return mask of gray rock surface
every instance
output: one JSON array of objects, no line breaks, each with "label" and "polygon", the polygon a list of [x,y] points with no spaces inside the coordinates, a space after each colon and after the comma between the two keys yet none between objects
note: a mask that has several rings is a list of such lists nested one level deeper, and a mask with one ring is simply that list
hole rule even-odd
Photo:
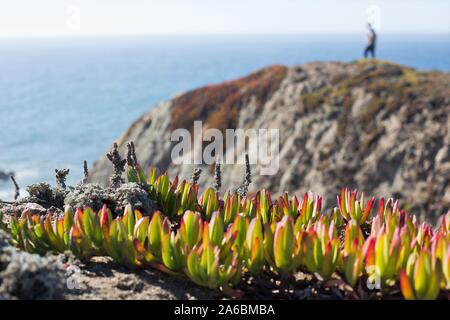
[{"label": "gray rock surface", "polygon": [[219,299],[224,296],[218,292],[195,286],[185,277],[176,278],[151,269],[146,270],[140,269],[130,269],[116,265],[108,257],[94,257],[90,261],[82,263],[74,258],[69,253],[56,255],[50,253],[44,257],[19,251],[9,244],[9,237],[4,231],[0,229],[0,300],[23,299],[84,299],[140,299]]},{"label": "gray rock surface", "polygon": [[[382,61],[356,61],[352,63],[314,63],[286,68],[278,66],[270,67],[244,78],[191,91],[156,106],[134,122],[117,141],[121,153],[125,153],[127,141],[134,141],[140,162],[145,167],[152,165],[172,176],[179,175],[181,179],[188,179],[195,165],[174,165],[171,160],[171,133],[174,128],[190,128],[192,120],[203,120],[203,127],[240,128],[280,128],[280,168],[274,176],[260,175],[259,165],[252,165],[253,179],[249,192],[264,188],[279,194],[285,191],[296,194],[311,190],[324,196],[328,208],[335,205],[335,196],[343,186],[347,186],[381,197],[398,197],[414,214],[441,214],[450,209],[450,74],[443,72],[421,72],[402,66]],[[226,165],[222,166],[223,176],[222,192],[236,187],[243,182],[244,164]],[[112,168],[103,154],[96,163],[90,175],[90,180],[106,185]],[[212,167],[203,166],[203,173],[199,181],[202,187],[214,185]],[[241,147],[238,151],[242,164],[245,153]]]},{"label": "gray rock surface", "polygon": [[79,208],[90,207],[97,211],[102,207],[104,203],[112,202],[112,196],[108,189],[101,187],[96,184],[88,184],[84,185],[80,185],[73,188],[67,195],[63,203],[74,208]]},{"label": "gray rock surface", "polygon": [[66,289],[66,271],[64,265],[64,255],[49,255],[45,257],[18,251],[13,247],[9,245],[9,237],[4,231],[0,230],[0,300],[5,299],[58,299],[62,298]]}]

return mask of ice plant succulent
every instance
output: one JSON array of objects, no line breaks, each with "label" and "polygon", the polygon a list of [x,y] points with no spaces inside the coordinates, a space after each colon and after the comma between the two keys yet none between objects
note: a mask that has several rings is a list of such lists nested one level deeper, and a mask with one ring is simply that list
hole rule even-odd
[{"label": "ice plant succulent", "polygon": [[182,243],[187,246],[189,250],[193,248],[201,239],[203,231],[203,222],[201,217],[199,213],[191,211],[186,211],[181,221],[179,232],[181,236]]},{"label": "ice plant succulent", "polygon": [[[73,209],[67,206],[63,215],[57,215],[50,212],[41,216],[27,211],[18,215],[10,215],[4,220],[0,211],[0,228],[4,228],[11,234],[13,242],[21,249],[34,253],[45,254],[49,251],[63,252],[69,250],[81,259],[88,259],[93,256],[110,256],[118,263],[127,266],[158,269],[171,275],[180,276],[184,274],[196,284],[228,292],[242,279],[242,273],[256,277],[262,273],[284,282],[299,270],[312,273],[324,280],[340,276],[351,286],[356,287],[366,274],[371,282],[375,279],[386,285],[383,292],[397,288],[389,285],[400,284],[404,297],[410,299],[435,299],[442,288],[445,295],[450,289],[450,212],[443,216],[439,227],[434,229],[426,223],[418,224],[417,219],[401,210],[398,200],[380,198],[377,215],[370,219],[374,198],[366,202],[363,193],[359,198],[356,192],[343,189],[338,199],[338,205],[327,215],[321,213],[322,198],[307,191],[302,198],[292,197],[285,193],[273,201],[268,190],[260,190],[253,196],[247,195],[248,182],[239,192],[226,193],[222,198],[214,188],[205,189],[202,198],[198,198],[198,181],[178,183],[178,176],[172,182],[167,174],[158,175],[152,167],[147,177],[137,162],[131,143],[129,148],[127,177],[129,182],[138,183],[157,204],[157,210],[145,216],[128,204],[122,214],[114,218],[105,204],[98,212],[89,207]],[[114,182],[119,182],[121,172],[117,170]],[[115,147],[116,158],[122,162]]]},{"label": "ice plant succulent", "polygon": [[431,240],[433,236],[433,231],[431,227],[425,223],[422,223],[418,229],[417,234],[415,239],[420,247],[429,247],[431,244]]},{"label": "ice plant succulent", "polygon": [[37,215],[30,215],[27,211],[18,219],[13,216],[10,220],[10,230],[13,241],[18,247],[29,252],[43,254],[50,250],[61,252],[69,245],[68,238],[66,243],[59,237],[61,228],[59,226],[62,224],[58,220],[58,228],[53,228],[51,221],[51,215],[47,214],[44,218]]},{"label": "ice plant succulent", "polygon": [[[127,265],[140,265],[141,263],[138,258],[138,250],[141,248],[137,245],[137,241],[145,241],[146,236],[145,231],[148,217],[143,218],[141,213],[128,205],[125,209],[123,215],[111,221],[110,214],[104,207],[101,212],[101,228],[95,227],[95,229],[103,230],[103,248],[113,259],[120,263]],[[153,259],[147,257],[149,261]]]},{"label": "ice plant succulent", "polygon": [[392,236],[389,236],[386,226],[383,226],[379,232],[375,235],[371,235],[366,241],[364,245],[364,253],[366,268],[369,274],[369,278],[374,281],[379,278],[382,283],[389,285],[394,284],[398,272],[399,260],[401,249],[400,228],[397,228]]},{"label": "ice plant succulent", "polygon": [[339,249],[340,243],[336,233],[333,221],[330,223],[326,216],[322,216],[320,220],[315,224],[310,226],[307,230],[303,232],[302,241],[302,253],[304,257],[304,263],[310,272],[318,274],[325,280],[329,279],[336,268],[339,258]]},{"label": "ice plant succulent", "polygon": [[178,183],[178,178],[176,177],[173,182],[171,182],[168,175],[165,174],[158,177],[154,183],[154,191],[157,201],[159,209],[163,212],[170,218],[176,217],[177,213],[177,196],[176,191]]},{"label": "ice plant succulent", "polygon": [[240,277],[241,268],[237,253],[233,250],[223,249],[219,246],[214,246],[209,237],[210,233],[205,227],[204,232],[204,236],[201,242],[194,246],[194,247],[187,256],[186,262],[185,273],[194,283],[214,289],[221,287],[226,291],[229,290],[231,285],[235,284],[239,281]]},{"label": "ice plant succulent", "polygon": [[248,224],[248,219],[241,214],[237,214],[234,219],[232,223],[228,225],[227,234],[228,238],[230,234],[232,235],[236,234],[235,239],[232,245],[234,249],[238,254],[241,259],[243,259],[246,248],[246,241]]},{"label": "ice plant succulent", "polygon": [[441,268],[440,261],[433,258],[431,254],[428,250],[423,249],[417,254],[411,254],[406,269],[401,271],[400,280],[401,289],[402,293],[406,299],[411,300],[419,299],[422,300],[432,300],[437,298],[440,289],[441,273]]},{"label": "ice plant succulent", "polygon": [[225,194],[223,202],[224,202],[223,213],[225,226],[232,222],[235,217],[237,214],[242,212],[243,210],[242,203],[241,205],[242,200],[240,196],[235,192],[231,194],[227,193]]},{"label": "ice plant succulent", "polygon": [[268,223],[269,221],[270,212],[272,204],[271,198],[269,192],[263,189],[256,194],[256,213],[258,217],[262,220],[262,223]]},{"label": "ice plant succulent", "polygon": [[300,208],[298,217],[296,221],[296,230],[303,229],[315,222],[320,218],[320,213],[322,201],[322,197],[318,196],[314,196],[312,192],[306,192],[304,195],[299,207]]},{"label": "ice plant succulent", "polygon": [[[70,232],[70,244],[76,254],[80,256],[86,255],[86,252],[92,249],[95,251],[103,249],[102,248],[104,236],[100,227],[100,213],[96,215],[91,208],[88,207],[83,210],[77,209],[74,216],[74,224]],[[58,218],[56,224],[58,227]]]},{"label": "ice plant succulent", "polygon": [[50,250],[61,252],[70,249],[78,256],[89,256],[102,253],[103,235],[100,227],[100,213],[96,214],[88,207],[83,211],[78,208],[74,215],[74,211],[68,206],[63,217],[54,217],[50,212],[45,216],[41,216],[24,212],[18,220],[14,215],[10,220],[11,234],[14,242],[21,248],[27,251],[42,254]]},{"label": "ice plant succulent", "polygon": [[289,201],[289,196],[287,192],[285,192],[282,197],[279,198],[277,209],[280,212],[284,215],[293,216],[291,217],[296,218],[299,214],[299,202],[298,198],[294,195]]},{"label": "ice plant succulent", "polygon": [[244,250],[245,254],[245,263],[247,268],[250,273],[255,274],[260,271],[264,263],[263,234],[262,222],[260,217],[256,217],[251,220],[246,233],[245,248]]},{"label": "ice plant succulent", "polygon": [[441,221],[441,229],[440,227],[441,232],[445,234],[446,233],[450,232],[450,210],[447,214],[442,216]]},{"label": "ice plant succulent", "polygon": [[438,259],[440,261],[442,268],[442,278],[441,287],[448,290],[450,289],[450,233],[444,232],[442,228],[432,239],[432,254],[434,259]]},{"label": "ice plant succulent", "polygon": [[136,258],[133,241],[129,237],[125,225],[123,221],[119,219],[112,221],[106,244],[106,251],[116,262],[131,266],[136,264]]},{"label": "ice plant succulent", "polygon": [[162,259],[164,266],[173,271],[181,271],[185,263],[181,245],[180,234],[173,231],[171,231],[169,220],[165,218],[162,225],[161,244],[161,253]]},{"label": "ice plant succulent", "polygon": [[204,193],[200,200],[201,208],[203,216],[206,219],[210,219],[213,212],[219,210],[219,202],[218,193],[212,188],[208,188]]},{"label": "ice plant succulent", "polygon": [[345,229],[344,247],[341,251],[341,255],[342,259],[340,260],[341,264],[340,268],[343,272],[346,280],[350,286],[355,286],[355,285],[363,270],[363,257],[362,248],[364,241],[363,235],[361,230],[358,224],[355,220],[350,220]]},{"label": "ice plant succulent", "polygon": [[271,266],[279,273],[287,275],[293,273],[301,265],[302,259],[300,243],[301,243],[301,232],[294,233],[294,222],[293,217],[287,215],[282,218],[280,222],[276,223],[275,233],[273,234],[269,228],[266,233],[266,258]]},{"label": "ice plant succulent", "polygon": [[155,255],[159,257],[161,256],[162,229],[163,221],[163,219],[160,211],[155,211],[157,212],[154,212],[148,226],[148,247],[153,253]]},{"label": "ice plant succulent", "polygon": [[217,211],[213,213],[209,222],[205,222],[204,228],[208,230],[209,232],[209,236],[210,242],[214,245],[221,245],[224,235],[224,230],[223,219],[219,211]]},{"label": "ice plant succulent", "polygon": [[343,218],[348,221],[352,219],[359,223],[360,225],[365,223],[371,212],[375,200],[374,196],[369,200],[365,206],[364,203],[364,194],[363,192],[358,200],[358,196],[357,191],[350,191],[346,188],[341,190],[341,195],[337,197],[337,201],[339,206],[340,212]]},{"label": "ice plant succulent", "polygon": [[198,203],[197,199],[198,189],[199,186],[196,184],[191,184],[184,180],[183,180],[176,192],[177,194],[177,213],[179,216],[183,215],[185,211],[189,210],[198,211]]},{"label": "ice plant succulent", "polygon": [[391,237],[394,231],[398,226],[402,226],[407,225],[410,235],[413,236],[417,234],[418,227],[417,224],[416,217],[408,215],[404,211],[400,210],[399,200],[389,199],[386,201],[382,197],[379,202],[379,206],[377,215],[375,219],[372,223],[372,234],[377,233],[382,225],[386,226],[389,237]]},{"label": "ice plant succulent", "polygon": [[444,278],[445,280],[444,287],[448,290],[450,290],[450,243],[447,247],[446,252],[442,259],[443,273]]}]

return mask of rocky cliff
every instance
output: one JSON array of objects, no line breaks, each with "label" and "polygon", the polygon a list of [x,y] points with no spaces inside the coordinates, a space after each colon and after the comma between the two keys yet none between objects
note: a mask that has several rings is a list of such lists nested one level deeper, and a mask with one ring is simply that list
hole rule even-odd
[{"label": "rocky cliff", "polygon": [[[134,122],[117,141],[120,149],[125,153],[127,141],[134,140],[140,164],[147,166],[152,165],[173,175],[188,179],[194,166],[172,164],[170,133],[179,127],[193,131],[193,120],[202,120],[205,127],[223,130],[227,128],[280,128],[280,168],[277,175],[270,176],[258,175],[258,165],[252,166],[253,176],[250,192],[263,187],[279,194],[284,191],[299,193],[311,190],[324,196],[330,206],[335,203],[335,196],[341,187],[346,186],[379,196],[395,196],[416,213],[439,214],[450,208],[450,74],[442,72],[421,72],[402,66],[380,61],[358,61],[351,63],[312,63],[296,67],[271,66],[240,79],[197,89],[178,96],[155,107]],[[224,165],[223,170],[223,185],[221,191],[237,187],[243,181],[244,169],[242,165]],[[91,181],[106,183],[112,169],[104,154],[95,164],[90,176]],[[212,167],[205,166],[200,181],[202,186],[213,184]]]}]

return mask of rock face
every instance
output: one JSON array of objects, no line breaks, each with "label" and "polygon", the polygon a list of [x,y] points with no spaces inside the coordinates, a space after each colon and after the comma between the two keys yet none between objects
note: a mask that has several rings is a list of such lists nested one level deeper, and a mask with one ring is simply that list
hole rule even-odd
[{"label": "rock face", "polygon": [[[272,128],[279,129],[280,139],[279,171],[271,176],[259,175],[259,165],[252,165],[253,177],[250,192],[264,188],[276,193],[301,193],[311,190],[325,197],[327,208],[335,206],[335,196],[344,185],[377,196],[396,197],[414,213],[439,215],[450,208],[450,74],[442,72],[421,72],[402,66],[380,61],[357,61],[352,63],[313,63],[294,67],[272,66],[240,79],[198,89],[176,97],[155,107],[134,122],[118,140],[119,148],[124,154],[127,142],[133,140],[140,163],[145,167],[152,165],[172,176],[179,175],[183,180],[189,177],[195,165],[174,165],[171,159],[172,148],[175,143],[170,141],[172,130],[183,127],[193,133],[193,120],[203,120],[203,128],[217,128],[223,132],[226,128]],[[222,192],[237,187],[244,179],[244,165],[223,165]],[[90,176],[91,181],[106,184],[112,168],[103,155],[95,164]],[[213,186],[212,166],[205,166],[199,183],[203,186]],[[242,149],[237,151],[242,162],[244,154]]]}]

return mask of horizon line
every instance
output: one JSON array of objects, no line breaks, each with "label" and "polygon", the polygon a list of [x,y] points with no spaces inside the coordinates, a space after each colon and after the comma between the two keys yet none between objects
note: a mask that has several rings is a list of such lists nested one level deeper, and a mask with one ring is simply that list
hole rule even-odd
[{"label": "horizon line", "polygon": [[[213,36],[224,37],[235,36],[233,37],[246,36],[327,36],[325,35],[334,36],[342,36],[349,35],[347,36],[363,35],[366,33],[362,31],[360,32],[290,32],[270,33],[272,32],[263,33],[259,32],[255,33],[181,33],[133,33],[113,34],[109,33],[87,34],[27,34],[8,35],[4,34],[0,34],[0,39],[21,39],[32,38],[36,39],[41,38],[96,38],[101,37],[105,38],[144,37],[209,37]],[[378,34],[383,35],[419,36],[421,35],[426,36],[434,35],[437,36],[450,36],[450,32],[443,32],[439,31],[435,32],[384,32],[378,31]]]}]

